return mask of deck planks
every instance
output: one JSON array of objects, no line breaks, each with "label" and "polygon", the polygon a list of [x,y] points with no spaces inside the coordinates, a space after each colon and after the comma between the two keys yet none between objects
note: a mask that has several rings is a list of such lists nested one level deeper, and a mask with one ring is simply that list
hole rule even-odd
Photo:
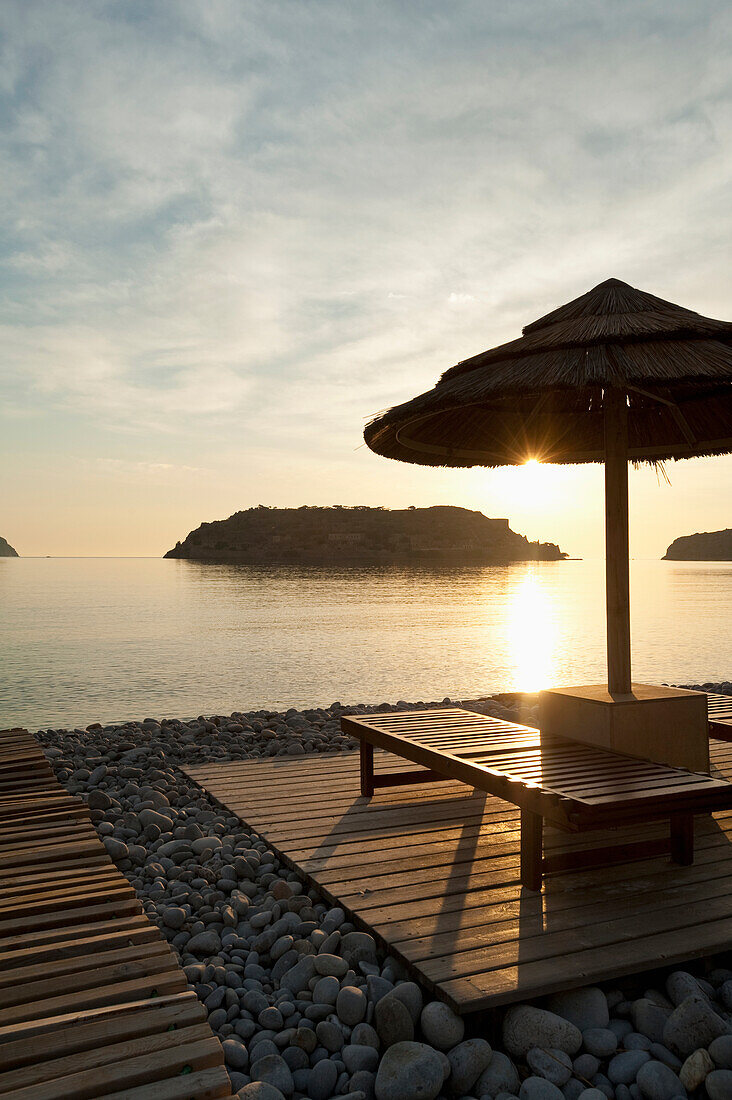
[{"label": "deck planks", "polygon": [[206,1011],[188,986],[177,959],[155,926],[148,921],[126,878],[118,871],[98,837],[83,801],[68,794],[56,779],[37,742],[24,730],[0,730],[0,1100],[97,1100],[114,1100],[231,1098],[231,1084],[224,1066],[222,1047],[208,1026]]},{"label": "deck planks", "polygon": [[[463,1013],[499,1005],[727,949],[732,935],[732,810],[696,818],[696,862],[687,868],[669,863],[667,855],[548,877],[540,894],[522,889],[519,880],[520,811],[506,802],[453,781],[378,789],[371,800],[360,797],[357,752],[304,758],[230,762],[186,768],[189,776],[261,835],[286,864],[299,872],[331,901],[344,906],[358,926],[369,930],[431,989]],[[546,827],[545,846],[552,853],[637,841],[638,826],[571,835]],[[712,775],[732,780],[732,743],[711,741]],[[375,773],[413,771],[414,764],[376,749]],[[643,824],[643,837],[666,845],[667,823]],[[630,791],[633,783],[642,761],[629,763]]]}]

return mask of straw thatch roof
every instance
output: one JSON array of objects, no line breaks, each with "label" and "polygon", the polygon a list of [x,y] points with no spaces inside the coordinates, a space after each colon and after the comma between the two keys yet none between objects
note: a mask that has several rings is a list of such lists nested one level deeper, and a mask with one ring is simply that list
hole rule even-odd
[{"label": "straw thatch roof", "polygon": [[368,423],[364,435],[369,448],[383,456],[426,465],[461,466],[518,464],[531,457],[562,464],[603,460],[603,388],[616,385],[628,393],[630,459],[648,461],[732,452],[732,323],[707,318],[611,278],[524,328],[522,337],[458,363],[444,374],[432,390],[386,412]]}]

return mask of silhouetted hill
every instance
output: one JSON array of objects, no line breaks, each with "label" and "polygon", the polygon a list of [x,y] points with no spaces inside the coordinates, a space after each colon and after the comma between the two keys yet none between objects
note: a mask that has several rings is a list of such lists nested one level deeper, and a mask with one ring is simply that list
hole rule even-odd
[{"label": "silhouetted hill", "polygon": [[451,506],[397,510],[363,507],[303,507],[295,509],[279,509],[260,506],[236,513],[227,519],[203,524],[167,553],[164,557],[229,562],[285,562],[313,564],[328,563],[447,561],[452,562],[501,563],[514,561],[559,560],[567,556],[555,544],[532,542],[511,530],[507,519],[491,519],[479,512]]},{"label": "silhouetted hill", "polygon": [[0,536],[0,556],[11,557],[17,557],[19,556],[16,550],[8,543],[6,539]]},{"label": "silhouetted hill", "polygon": [[700,533],[679,537],[672,542],[662,560],[732,561],[732,528],[719,531]]}]

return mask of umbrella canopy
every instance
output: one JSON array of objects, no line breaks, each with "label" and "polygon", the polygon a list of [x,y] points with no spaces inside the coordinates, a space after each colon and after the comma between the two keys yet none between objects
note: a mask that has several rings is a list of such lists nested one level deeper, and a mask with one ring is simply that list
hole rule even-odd
[{"label": "umbrella canopy", "polygon": [[446,372],[433,389],[371,420],[364,433],[368,446],[378,454],[406,462],[446,466],[494,466],[520,464],[531,458],[558,464],[604,461],[604,390],[617,387],[628,395],[628,457],[637,462],[725,453],[732,450],[732,322],[712,320],[611,278],[580,297],[526,326],[521,338],[464,360]]},{"label": "umbrella canopy", "polygon": [[580,297],[524,327],[522,337],[462,361],[447,371],[433,389],[378,416],[367,425],[363,436],[371,450],[390,458],[426,465],[455,467],[516,465],[532,459],[554,463],[605,462],[607,615],[609,692],[623,695],[631,692],[629,607],[627,461],[648,462],[732,452],[732,323],[711,319],[610,278]]}]

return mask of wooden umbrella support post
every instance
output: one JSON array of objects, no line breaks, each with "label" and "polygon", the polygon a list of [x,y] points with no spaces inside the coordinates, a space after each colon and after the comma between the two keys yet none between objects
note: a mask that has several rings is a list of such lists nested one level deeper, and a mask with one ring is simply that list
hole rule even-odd
[{"label": "wooden umbrella support post", "polygon": [[568,738],[634,756],[707,772],[709,768],[708,732],[705,695],[657,685],[632,684],[631,676],[628,475],[629,432],[627,395],[621,387],[607,386],[604,392],[603,410],[604,420],[607,626],[607,683],[543,691],[539,697],[541,733]]},{"label": "wooden umbrella support post", "polygon": [[631,684],[629,552],[628,465],[628,420],[627,399],[625,391],[615,387],[607,387],[604,393],[605,496],[607,635],[608,690],[611,695],[631,695]]}]

